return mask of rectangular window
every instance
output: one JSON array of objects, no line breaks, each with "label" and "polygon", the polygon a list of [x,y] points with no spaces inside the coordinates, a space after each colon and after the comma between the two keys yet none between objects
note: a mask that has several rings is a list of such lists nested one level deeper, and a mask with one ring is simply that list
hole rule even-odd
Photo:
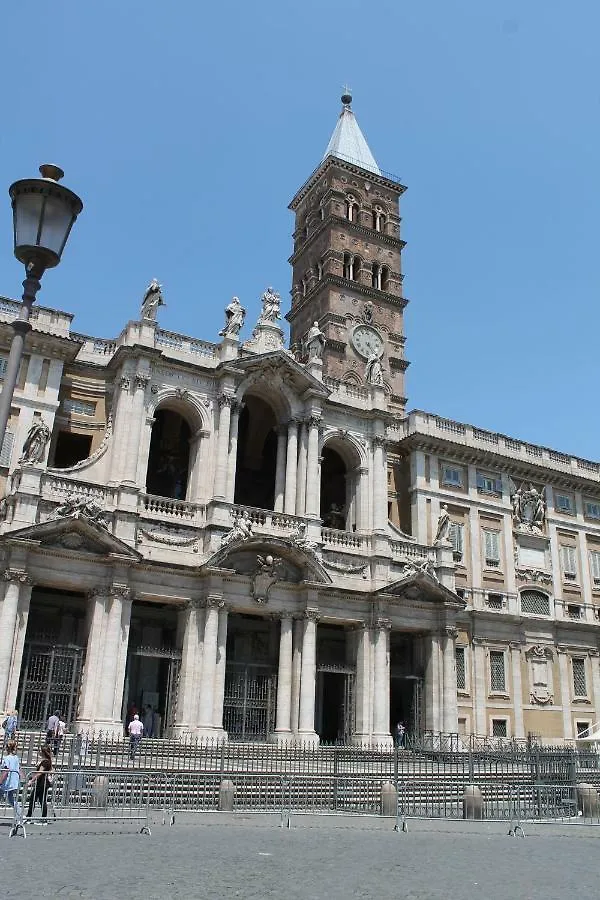
[{"label": "rectangular window", "polygon": [[0,467],[9,467],[10,465],[15,436],[13,432],[6,431],[0,452]]},{"label": "rectangular window", "polygon": [[596,586],[600,586],[600,551],[594,550],[590,550],[589,553],[591,573],[594,585]]},{"label": "rectangular window", "polygon": [[562,546],[560,549],[563,573],[564,579],[573,581],[577,579],[576,548],[571,546]]},{"label": "rectangular window", "polygon": [[487,606],[491,609],[496,610],[502,610],[503,606],[503,595],[498,593],[488,593],[486,599]]},{"label": "rectangular window", "polygon": [[507,726],[507,720],[494,718],[492,721],[492,737],[508,737]]},{"label": "rectangular window", "polygon": [[584,738],[588,736],[590,732],[590,722],[586,721],[576,721],[577,738]]},{"label": "rectangular window", "polygon": [[485,562],[487,566],[497,568],[500,564],[500,532],[486,529],[483,529],[484,547]]},{"label": "rectangular window", "polygon": [[585,516],[589,518],[600,519],[600,503],[589,501],[585,501]]},{"label": "rectangular window", "polygon": [[572,661],[573,687],[574,697],[587,697],[587,688],[585,662],[585,658],[573,658]]},{"label": "rectangular window", "polygon": [[541,591],[529,589],[526,589],[520,592],[521,612],[528,614],[549,616],[551,613],[549,596]]},{"label": "rectangular window", "polygon": [[81,415],[90,416],[94,416],[96,411],[96,404],[97,403],[74,399],[67,399],[63,401],[63,408],[67,411]]},{"label": "rectangular window", "polygon": [[476,484],[478,492],[486,494],[493,494],[497,495],[502,493],[502,484],[501,479],[499,476],[488,474],[483,472],[477,471],[476,476]]},{"label": "rectangular window", "polygon": [[463,548],[464,526],[462,523],[456,523],[452,522],[450,526],[449,538],[453,548],[453,553],[455,561],[461,561],[463,557]]},{"label": "rectangular window", "polygon": [[561,494],[555,493],[555,506],[557,511],[572,514],[575,512],[573,499],[572,495],[566,494]]},{"label": "rectangular window", "polygon": [[442,484],[455,487],[463,487],[463,478],[462,469],[453,466],[443,465],[442,470]]},{"label": "rectangular window", "polygon": [[567,604],[566,610],[568,618],[574,619],[578,619],[582,618],[582,613],[583,611],[581,606],[577,604]]},{"label": "rectangular window", "polygon": [[505,664],[505,656],[503,651],[490,651],[489,657],[490,663],[490,686],[492,692],[506,693]]},{"label": "rectangular window", "polygon": [[456,647],[456,674],[457,690],[466,691],[466,676],[465,653],[465,647]]}]

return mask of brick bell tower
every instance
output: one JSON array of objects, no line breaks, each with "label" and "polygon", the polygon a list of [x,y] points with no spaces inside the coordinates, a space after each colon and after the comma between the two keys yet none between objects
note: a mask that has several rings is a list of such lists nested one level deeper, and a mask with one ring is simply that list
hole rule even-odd
[{"label": "brick bell tower", "polygon": [[383,371],[383,383],[391,411],[403,415],[405,407],[404,373],[409,364],[404,357],[403,311],[408,301],[402,297],[401,253],[405,243],[400,238],[399,198],[406,189],[396,178],[380,170],[359,127],[351,107],[352,97],[346,92],[342,97],[342,111],[320,164],[296,194],[289,207],[295,214],[294,251],[289,261],[293,267],[291,308],[286,317],[290,324],[292,348],[301,349],[309,329],[316,320],[327,339],[323,357],[323,378],[333,378],[359,387],[369,383],[367,360],[378,354]]}]

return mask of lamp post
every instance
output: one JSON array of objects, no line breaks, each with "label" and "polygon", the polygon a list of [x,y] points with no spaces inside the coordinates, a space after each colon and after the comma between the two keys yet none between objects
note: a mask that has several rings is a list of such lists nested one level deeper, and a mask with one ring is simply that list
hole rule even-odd
[{"label": "lamp post", "polygon": [[64,174],[58,166],[47,164],[40,166],[41,178],[23,179],[12,184],[9,190],[13,209],[14,253],[17,259],[25,265],[26,276],[23,285],[22,304],[18,318],[12,323],[14,333],[11,343],[0,399],[0,449],[3,443],[24,347],[25,336],[31,330],[30,313],[40,287],[40,280],[46,269],[57,266],[76,218],[83,208],[82,202],[76,194],[58,183]]}]

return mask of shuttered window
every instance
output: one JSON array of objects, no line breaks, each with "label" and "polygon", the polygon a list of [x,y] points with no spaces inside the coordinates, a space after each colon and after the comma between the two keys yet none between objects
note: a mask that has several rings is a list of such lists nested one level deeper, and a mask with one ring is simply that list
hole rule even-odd
[{"label": "shuttered window", "polygon": [[483,536],[485,560],[486,566],[497,567],[500,565],[500,532],[484,529],[483,532]]},{"label": "shuttered window", "polygon": [[0,452],[0,467],[9,467],[10,465],[15,436],[13,432],[6,431]]}]

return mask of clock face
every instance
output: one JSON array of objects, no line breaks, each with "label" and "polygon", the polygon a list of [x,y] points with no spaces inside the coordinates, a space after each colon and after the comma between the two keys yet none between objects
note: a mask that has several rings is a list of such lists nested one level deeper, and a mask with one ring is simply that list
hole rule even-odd
[{"label": "clock face", "polygon": [[358,354],[365,358],[367,358],[375,352],[380,358],[383,354],[384,346],[384,342],[382,337],[378,330],[368,325],[359,325],[354,328],[351,337],[351,341],[352,345]]}]

